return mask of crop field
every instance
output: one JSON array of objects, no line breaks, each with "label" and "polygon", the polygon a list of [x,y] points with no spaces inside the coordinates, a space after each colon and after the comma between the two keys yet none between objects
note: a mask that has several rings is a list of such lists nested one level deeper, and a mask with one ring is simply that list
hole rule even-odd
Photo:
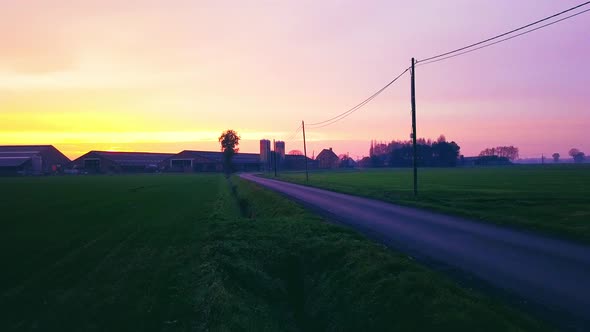
[{"label": "crop field", "polygon": [[234,177],[229,180],[220,175],[134,175],[21,178],[0,178],[0,267],[0,331],[7,331],[279,331],[438,330],[461,331],[541,331],[547,328],[544,324],[491,298],[461,287],[439,274],[422,267],[406,256],[391,251],[345,228],[326,223],[291,201]]},{"label": "crop field", "polygon": [[[311,173],[308,185],[345,193],[374,198],[399,204],[420,207],[480,220],[530,229],[590,243],[590,165],[539,165],[527,166],[464,168],[419,168],[419,194],[417,198],[413,195],[413,177],[411,169],[382,169],[339,171],[322,171]],[[280,173],[280,179],[306,185],[304,173]]]}]

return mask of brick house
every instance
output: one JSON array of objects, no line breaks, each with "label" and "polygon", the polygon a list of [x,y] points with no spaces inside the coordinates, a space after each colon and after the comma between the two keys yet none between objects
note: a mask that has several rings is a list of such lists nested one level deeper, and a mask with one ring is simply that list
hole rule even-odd
[{"label": "brick house", "polygon": [[339,166],[339,159],[337,155],[333,152],[332,148],[328,148],[330,149],[324,149],[317,155],[316,159],[318,163],[318,168],[323,169],[327,169],[338,168]]}]

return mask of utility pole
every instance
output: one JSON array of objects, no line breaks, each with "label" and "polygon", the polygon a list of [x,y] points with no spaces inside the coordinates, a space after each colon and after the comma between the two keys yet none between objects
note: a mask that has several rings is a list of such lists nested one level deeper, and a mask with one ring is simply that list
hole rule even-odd
[{"label": "utility pole", "polygon": [[273,158],[273,153],[272,142],[269,142],[269,152],[270,150],[269,157],[269,173],[272,174],[273,172],[273,163],[274,165]]},{"label": "utility pole", "polygon": [[302,127],[304,146],[304,151],[305,165],[306,177],[306,181],[307,183],[309,179],[308,172],[308,166],[306,150],[306,139],[304,122],[302,119]]},{"label": "utility pole", "polygon": [[412,117],[412,131],[413,153],[413,176],[414,196],[417,196],[418,193],[417,188],[417,149],[416,118],[416,113],[415,90],[415,60],[413,57],[411,60],[411,95]]},{"label": "utility pole", "polygon": [[270,145],[270,141],[269,139],[268,152],[267,170],[267,172],[270,174],[272,171],[272,151]]},{"label": "utility pole", "polygon": [[276,144],[275,139],[273,139],[274,159],[274,176],[277,177],[277,155]]}]

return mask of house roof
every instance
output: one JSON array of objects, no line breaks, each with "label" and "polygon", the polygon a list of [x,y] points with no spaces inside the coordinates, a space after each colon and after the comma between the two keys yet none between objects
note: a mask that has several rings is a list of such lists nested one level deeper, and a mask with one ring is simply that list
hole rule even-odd
[{"label": "house roof", "polygon": [[0,158],[31,158],[31,157],[39,154],[39,151],[1,151],[0,149]]},{"label": "house roof", "polygon": [[[172,155],[171,159],[177,158],[203,158],[211,160],[213,162],[223,162],[223,153],[216,151],[203,151],[185,150],[173,156]],[[235,163],[248,164],[256,164],[260,163],[260,155],[255,153],[236,153],[231,160]]]},{"label": "house roof", "polygon": [[[303,155],[285,155],[285,160],[288,161],[305,160],[306,157]],[[307,158],[308,161],[312,161],[314,160],[308,157]]]},{"label": "house roof", "polygon": [[255,164],[261,162],[259,154],[251,153],[238,153],[233,156],[233,162],[238,163],[245,163],[243,164],[250,163]]},{"label": "house roof", "polygon": [[52,145],[0,145],[0,153],[3,152],[31,152],[38,153],[42,151],[54,148]]},{"label": "house roof", "polygon": [[78,158],[77,160],[90,158],[94,155],[99,156],[112,161],[122,166],[140,166],[144,165],[157,164],[170,157],[174,155],[170,153],[159,153],[137,152],[126,152],[104,151],[90,151],[90,152]]},{"label": "house roof", "polygon": [[31,160],[31,157],[6,157],[0,156],[0,167],[17,167],[22,165],[28,161]]},{"label": "house roof", "polygon": [[0,157],[30,157],[41,154],[44,158],[48,158],[52,162],[63,163],[67,163],[71,160],[52,145],[0,145]]},{"label": "house roof", "polygon": [[333,149],[324,149],[317,155],[316,160],[318,159],[329,158],[334,159],[334,158],[338,159],[338,156],[331,150]]},{"label": "house roof", "polygon": [[177,154],[172,156],[172,159],[177,158],[175,157],[182,158],[203,158],[211,160],[213,162],[221,162],[222,160],[222,152],[208,151],[183,150],[183,151]]},{"label": "house roof", "polygon": [[469,161],[478,160],[481,158],[478,156],[471,156],[467,157],[463,157],[464,162],[465,161]]}]

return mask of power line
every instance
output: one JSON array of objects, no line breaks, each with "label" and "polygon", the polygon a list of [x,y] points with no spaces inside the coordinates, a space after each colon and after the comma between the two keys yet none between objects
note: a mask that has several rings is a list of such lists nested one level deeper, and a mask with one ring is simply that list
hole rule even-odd
[{"label": "power line", "polygon": [[433,56],[423,59],[417,61],[417,63],[429,61],[437,58],[444,57],[448,55],[468,49],[491,41],[505,36],[513,33],[527,28],[537,24],[543,22],[561,15],[587,5],[590,4],[590,0],[586,2],[581,4],[560,12],[526,25],[484,40],[479,42],[468,45],[454,50],[437,55]]},{"label": "power line", "polygon": [[289,141],[293,139],[299,132],[301,128],[301,126],[299,126],[292,134],[285,139],[285,141]]},{"label": "power line", "polygon": [[[426,58],[415,62],[415,64],[419,66],[441,61],[468,53],[487,47],[518,37],[568,19],[589,11],[588,9],[582,11],[522,32],[515,35],[507,36],[514,33],[528,28],[538,24],[557,17],[574,10],[590,4],[590,0],[583,3],[529,24],[495,36],[476,43],[471,44],[448,52]],[[370,102],[405,74],[410,68],[408,67],[390,82],[367,98],[348,110],[324,121],[308,124],[309,128],[316,129],[326,127],[346,118],[363,107]],[[285,141],[288,141],[296,137],[296,136],[302,128],[300,125],[295,132]],[[479,45],[480,47],[472,48]]]},{"label": "power line", "polygon": [[560,19],[540,26],[520,33],[512,36],[501,39],[492,43],[483,45],[473,49],[468,50],[458,53],[450,55],[440,58],[428,61],[422,59],[417,66],[421,66],[441,61],[452,58],[478,50],[484,48],[506,41],[529,33],[560,22],[579,15],[584,13],[590,11],[590,9],[586,9],[586,10],[570,15]]},{"label": "power line", "polygon": [[[590,4],[590,1],[583,3],[529,24],[523,26],[476,43],[471,44],[454,50],[420,60],[415,62],[418,65],[424,65],[440,61],[468,53],[506,41],[557,23],[589,11],[589,9],[577,13],[526,31],[496,41],[492,43],[486,44],[486,43],[538,24],[579,8]],[[407,67],[403,72],[382,88],[350,109],[342,113],[324,121],[307,124],[311,128],[316,129],[325,127],[344,119],[364,106],[375,98],[409,70]],[[472,49],[474,47],[482,44],[482,46]]]},{"label": "power line", "polygon": [[382,88],[358,104],[352,108],[334,117],[321,122],[313,123],[308,124],[308,126],[315,126],[330,122],[336,122],[346,117],[362,107],[376,97],[382,92],[386,89],[398,79],[406,72],[410,69],[406,68],[404,71],[391,81]]},{"label": "power line", "polygon": [[337,122],[347,117],[367,104],[375,98],[395,82],[405,74],[409,69],[409,68],[404,69],[400,74],[387,84],[383,87],[367,98],[352,108],[336,116],[326,120],[320,122],[307,124],[314,129],[325,127]]},{"label": "power line", "polygon": [[290,141],[295,138],[302,128],[300,124],[299,126],[289,137],[284,140],[286,142]]}]

